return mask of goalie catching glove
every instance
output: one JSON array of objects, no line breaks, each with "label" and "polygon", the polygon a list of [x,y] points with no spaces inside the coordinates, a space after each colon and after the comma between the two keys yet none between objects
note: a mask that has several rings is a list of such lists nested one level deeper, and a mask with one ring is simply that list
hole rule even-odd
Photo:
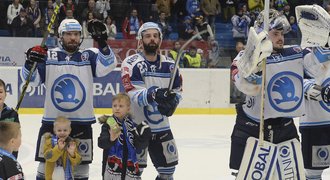
[{"label": "goalie catching glove", "polygon": [[301,44],[302,47],[312,47],[316,46],[329,47],[330,39],[329,40],[330,24],[330,16],[328,12],[323,8],[317,5],[302,5],[295,8],[298,26],[301,31],[302,35]]},{"label": "goalie catching glove", "polygon": [[35,62],[38,63],[45,63],[47,55],[47,47],[42,47],[39,45],[33,47],[28,49],[26,53],[26,64],[28,69],[31,70],[32,67]]},{"label": "goalie catching glove", "polygon": [[148,102],[150,103],[154,101],[157,103],[158,111],[163,115],[168,116],[166,117],[172,116],[179,102],[179,101],[176,97],[176,93],[172,90],[167,89],[169,88],[158,88],[155,86],[154,86],[148,89]]},{"label": "goalie catching glove", "polygon": [[245,78],[249,77],[251,74],[256,73],[261,71],[262,69],[261,65],[264,58],[266,58],[271,55],[271,54],[273,50],[272,42],[268,39],[268,33],[265,31],[261,31],[261,32],[257,34],[255,28],[251,27],[249,33],[245,51],[237,62],[237,66],[239,71],[241,75]]},{"label": "goalie catching glove", "polygon": [[108,38],[107,34],[107,30],[106,25],[102,22],[96,19],[94,19],[90,21],[87,26],[88,26],[87,29],[88,31],[91,35],[93,39],[97,42],[100,49],[107,47],[107,38]]}]

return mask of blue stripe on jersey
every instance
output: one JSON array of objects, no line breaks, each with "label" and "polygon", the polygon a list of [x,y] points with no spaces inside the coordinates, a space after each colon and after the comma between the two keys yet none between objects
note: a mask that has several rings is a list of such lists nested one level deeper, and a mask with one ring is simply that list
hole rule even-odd
[{"label": "blue stripe on jersey", "polygon": [[151,129],[151,132],[155,133],[156,132],[162,132],[168,130],[170,130],[170,127],[168,126],[164,126],[166,127],[159,128],[155,128]]},{"label": "blue stripe on jersey", "polygon": [[322,49],[321,47],[318,47],[314,48],[314,53],[320,63],[325,63],[323,62],[329,61],[330,57],[330,50],[326,49]]},{"label": "blue stripe on jersey", "polygon": [[298,53],[300,54],[291,55],[283,57],[284,56],[282,56],[278,58],[275,57],[277,56],[271,56],[267,58],[267,64],[272,64],[282,62],[293,60],[296,60],[303,57],[302,53]]},{"label": "blue stripe on jersey", "polygon": [[114,55],[111,51],[110,55],[104,55],[101,53],[97,54],[99,55],[97,60],[100,61],[102,65],[107,66],[108,66],[114,63]]},{"label": "blue stripe on jersey", "polygon": [[164,73],[150,72],[145,72],[144,76],[147,77],[147,76],[154,77],[169,78],[171,77],[171,74],[169,73]]},{"label": "blue stripe on jersey", "polygon": [[330,124],[330,120],[326,121],[318,122],[300,122],[300,126],[313,126],[326,125]]},{"label": "blue stripe on jersey", "polygon": [[303,91],[306,93],[314,84],[315,80],[313,81],[309,81],[308,83],[305,81],[304,80]]},{"label": "blue stripe on jersey", "polygon": [[158,167],[157,170],[159,173],[164,174],[173,174],[175,170],[175,166],[171,166],[173,167]]},{"label": "blue stripe on jersey", "polygon": [[138,99],[138,105],[140,106],[144,106],[148,105],[147,96],[147,91],[146,89],[144,90],[140,93],[137,93],[134,95],[138,95],[137,101]]},{"label": "blue stripe on jersey", "polygon": [[47,62],[46,60],[46,65],[73,65],[80,66],[89,65],[91,64],[90,61],[83,61],[79,62],[75,61],[60,61],[52,60],[48,60]]},{"label": "blue stripe on jersey", "polygon": [[130,82],[134,85],[144,85],[145,84],[144,81],[132,81]]},{"label": "blue stripe on jersey", "polygon": [[[23,66],[22,71],[23,78],[26,80],[28,78],[30,71]],[[37,74],[35,70],[32,74],[30,81],[34,81],[36,78],[36,74]]]}]

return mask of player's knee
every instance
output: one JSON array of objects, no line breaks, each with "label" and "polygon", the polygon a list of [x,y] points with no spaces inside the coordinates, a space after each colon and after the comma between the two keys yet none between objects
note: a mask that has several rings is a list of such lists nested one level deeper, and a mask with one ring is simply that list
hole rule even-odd
[{"label": "player's knee", "polygon": [[156,178],[156,180],[173,180],[173,174],[159,174]]},{"label": "player's knee", "polygon": [[306,177],[307,180],[320,180],[323,178],[321,178],[323,170],[306,169],[305,169],[305,173]]}]

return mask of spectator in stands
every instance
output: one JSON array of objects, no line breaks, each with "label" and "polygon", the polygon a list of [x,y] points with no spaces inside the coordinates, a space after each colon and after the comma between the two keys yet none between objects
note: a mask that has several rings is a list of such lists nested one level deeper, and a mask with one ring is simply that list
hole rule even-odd
[{"label": "spectator in stands", "polygon": [[33,33],[32,33],[34,37],[41,37],[41,29],[40,25],[41,15],[41,11],[37,4],[35,0],[30,0],[30,3],[27,9],[27,12],[28,16],[32,21],[34,26],[33,29]]},{"label": "spectator in stands", "polygon": [[168,18],[171,16],[171,4],[172,6],[171,0],[156,0],[156,3],[155,1],[158,10],[158,14],[161,14],[159,13],[163,12],[165,13],[165,17]]},{"label": "spectator in stands", "polygon": [[183,59],[183,63],[185,68],[200,68],[201,66],[201,55],[197,53],[197,48],[194,46],[190,46],[189,51],[189,52],[184,55]]},{"label": "spectator in stands", "polygon": [[201,59],[201,64],[200,68],[207,68],[207,58],[205,56],[203,49],[199,48],[198,47],[196,53],[200,55]]},{"label": "spectator in stands", "polygon": [[96,1],[95,7],[97,12],[97,14],[96,18],[101,19],[99,20],[103,20],[108,16],[108,12],[110,11],[110,4],[109,0],[100,0]]},{"label": "spectator in stands", "polygon": [[288,4],[287,0],[275,0],[274,3],[274,8],[279,11],[282,11],[284,8],[286,4]]},{"label": "spectator in stands", "polygon": [[[156,1],[154,0],[131,0],[131,7],[135,7],[139,13],[140,16],[143,22],[148,22],[149,20],[149,18],[151,14],[152,3]],[[158,15],[158,12],[157,13]]]},{"label": "spectator in stands", "polygon": [[108,16],[105,20],[105,22],[107,29],[108,40],[115,40],[117,33],[117,28],[114,21],[113,22],[113,18],[110,16]]},{"label": "spectator in stands", "polygon": [[169,23],[166,16],[165,12],[160,12],[159,17],[159,21],[158,19],[157,23],[161,29],[163,34],[163,39],[169,39],[169,36],[172,31],[172,28]]},{"label": "spectator in stands", "polygon": [[215,24],[216,16],[221,12],[221,8],[220,4],[218,0],[205,0],[201,1],[201,6],[200,6],[205,18],[205,21],[210,25],[212,29],[214,34],[215,34]]},{"label": "spectator in stands", "polygon": [[290,8],[291,10],[291,8],[289,4],[286,4],[283,9],[282,14],[284,14],[289,22],[291,16],[294,16],[295,18],[295,14],[291,12]]},{"label": "spectator in stands", "polygon": [[19,0],[13,0],[13,3],[8,6],[7,11],[7,23],[10,34],[11,35],[13,36],[13,32],[12,23],[15,17],[19,15],[21,8],[23,8],[22,3],[21,5]]},{"label": "spectator in stands", "polygon": [[126,16],[128,16],[127,13],[129,10],[130,12],[130,1],[132,0],[111,0],[110,3],[110,5],[111,9],[110,14],[114,19],[115,23],[116,21],[116,26],[118,29],[122,29],[122,25]]},{"label": "spectator in stands", "polygon": [[201,31],[207,30],[207,32],[199,35],[198,34],[197,39],[198,39],[202,41],[209,41],[210,39],[214,39],[214,35],[211,27],[208,23],[204,21],[204,19],[202,15],[195,17],[196,21],[195,28],[195,30],[196,33],[203,32]]},{"label": "spectator in stands", "polygon": [[[42,34],[44,34],[46,30],[47,32],[48,24],[50,23],[52,15],[53,15],[54,11],[55,10],[51,7],[47,7],[49,8],[46,8],[47,12],[47,14],[44,14],[46,15],[42,17],[41,22],[41,26]],[[51,29],[49,33],[51,37],[57,36],[57,29],[59,25],[58,20],[58,18],[56,18],[54,24],[53,24]]]},{"label": "spectator in stands", "polygon": [[233,27],[232,32],[233,30],[233,38],[237,41],[245,42],[247,38],[248,35],[249,25],[251,21],[251,20],[248,16],[243,14],[243,10],[244,9],[240,8],[237,13],[237,14],[232,17],[231,19]]},{"label": "spectator in stands", "polygon": [[176,22],[173,23],[180,23],[184,21],[184,16],[185,18],[188,14],[187,10],[186,9],[186,1],[188,0],[178,0],[180,1],[176,1],[172,9],[173,9],[172,17],[173,15],[175,20],[176,17]]},{"label": "spectator in stands", "polygon": [[34,26],[32,20],[29,18],[28,18],[26,10],[23,8],[21,8],[20,11],[19,16],[15,17],[13,21],[12,22],[13,36],[16,37],[31,37],[32,35],[33,28]]},{"label": "spectator in stands", "polygon": [[226,23],[227,22],[230,20],[233,15],[235,15],[236,11],[236,4],[234,0],[225,0],[225,2],[224,2],[222,7],[223,9],[223,19]]},{"label": "spectator in stands", "polygon": [[59,23],[60,22],[64,19],[66,19],[68,15],[67,13],[69,13],[69,17],[71,13],[71,11],[67,12],[67,10],[72,10],[72,13],[72,14],[75,19],[76,15],[76,8],[75,10],[76,6],[74,2],[73,1],[73,0],[65,0],[63,4],[60,8],[59,17],[58,15],[59,19]]},{"label": "spectator in stands", "polygon": [[195,17],[201,15],[200,7],[200,3],[199,0],[187,0],[186,5],[186,9],[188,13],[188,16],[190,16],[194,18]]},{"label": "spectator in stands", "polygon": [[88,6],[84,8],[82,12],[81,19],[82,22],[87,20],[90,12],[94,15],[95,14],[97,13],[95,5],[95,0],[89,0],[87,5]]},{"label": "spectator in stands", "polygon": [[136,36],[140,27],[143,23],[141,19],[138,17],[138,13],[136,8],[133,8],[131,11],[131,15],[125,18],[125,19],[122,26],[122,31],[124,39],[136,39]]},{"label": "spectator in stands", "polygon": [[88,14],[87,19],[84,19],[82,25],[82,33],[84,38],[87,39],[91,39],[92,37],[90,33],[88,32],[87,27],[88,23],[94,19],[94,13],[92,12],[88,12]]},{"label": "spectator in stands", "polygon": [[217,41],[215,40],[211,40],[210,45],[210,49],[207,62],[207,67],[210,68],[217,68],[221,67],[221,54],[220,47]]},{"label": "spectator in stands", "polygon": [[7,6],[7,2],[3,1],[0,1],[0,29],[7,29],[7,21],[6,23],[7,17],[6,11],[8,4]]},{"label": "spectator in stands", "polygon": [[[173,48],[169,51],[169,55],[168,56],[174,60],[176,61],[177,59],[178,54],[181,47],[181,45],[180,41],[174,41],[173,46]],[[182,57],[178,60],[180,61],[179,63],[179,67],[182,68],[183,66],[183,64]]]},{"label": "spectator in stands", "polygon": [[188,40],[190,38],[195,34],[196,34],[196,32],[193,25],[192,20],[193,19],[189,16],[186,16],[184,19],[183,26],[179,26],[179,38],[184,40]]}]

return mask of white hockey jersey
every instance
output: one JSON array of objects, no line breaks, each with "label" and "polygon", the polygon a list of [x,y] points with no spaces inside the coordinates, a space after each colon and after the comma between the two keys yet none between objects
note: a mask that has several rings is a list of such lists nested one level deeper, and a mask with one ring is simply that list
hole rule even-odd
[{"label": "white hockey jersey", "polygon": [[[305,115],[300,118],[300,125],[301,127],[326,125],[330,125],[330,104],[325,103],[322,99],[323,98],[319,98],[319,101],[311,99],[306,99],[305,101],[305,105],[306,111]],[[315,61],[325,62],[327,63],[323,63],[321,67],[318,68],[319,72],[322,72],[318,75],[309,74],[310,78],[304,80],[304,91],[306,92],[315,84],[319,85],[323,87],[329,85],[330,83],[330,62],[326,62],[327,61],[330,59],[330,50],[317,47],[318,48],[313,48],[313,53],[311,53],[311,58],[315,59]]]},{"label": "white hockey jersey", "polygon": [[[299,47],[295,46],[293,47],[284,48],[281,53],[273,54],[267,58],[266,73],[265,95],[264,104],[264,119],[283,117],[289,118],[302,116],[304,112],[304,98],[303,85],[304,71],[314,72],[314,61],[306,56],[311,51],[307,50],[302,51]],[[252,84],[242,77],[240,77],[238,72],[235,77],[235,84],[237,88],[247,95],[243,109],[247,116],[258,122],[260,121],[261,103],[261,85]],[[239,60],[243,53],[239,53],[235,60]]]},{"label": "white hockey jersey", "polygon": [[[45,64],[39,64],[31,79],[30,86],[37,86],[44,83],[46,87],[46,93],[44,107],[44,115],[42,121],[52,123],[59,116],[66,116],[72,123],[79,124],[91,124],[95,122],[95,119],[93,107],[93,77],[101,77],[106,75],[112,71],[116,66],[117,62],[114,54],[110,48],[110,55],[103,55],[97,48],[91,48],[84,50],[80,50],[69,56],[63,49],[56,48],[48,50],[48,56]],[[23,78],[27,79],[29,71],[26,64],[23,68],[22,73]]]},{"label": "white hockey jersey", "polygon": [[[131,98],[131,110],[135,123],[139,124],[143,121],[147,121],[153,133],[164,131],[170,129],[170,124],[167,116],[161,115],[157,108],[157,103],[153,102],[149,104],[147,100],[147,92],[149,87],[156,86],[162,88],[168,88],[171,75],[171,73],[174,69],[174,61],[170,58],[160,55],[157,56],[157,60],[155,62],[151,62],[145,59],[145,57],[141,54],[135,54],[128,57],[123,61],[121,68],[121,74],[122,80],[125,90]],[[181,93],[182,83],[181,76],[178,71],[175,77],[173,85],[173,89],[177,94],[177,98],[181,101]]]}]

